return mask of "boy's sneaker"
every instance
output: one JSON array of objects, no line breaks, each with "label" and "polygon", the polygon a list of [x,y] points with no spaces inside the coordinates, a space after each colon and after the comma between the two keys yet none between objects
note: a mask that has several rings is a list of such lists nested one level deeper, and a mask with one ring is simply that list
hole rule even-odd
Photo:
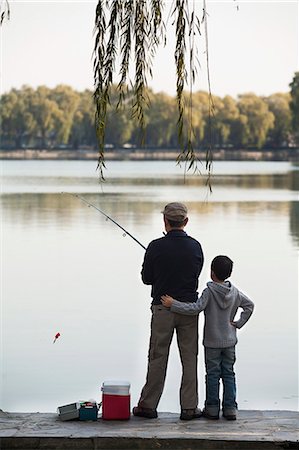
[{"label": "boy's sneaker", "polygon": [[180,420],[188,420],[197,419],[201,417],[202,413],[200,409],[199,408],[195,408],[193,409],[182,409],[181,412],[180,416]]},{"label": "boy's sneaker", "polygon": [[156,409],[144,408],[137,406],[133,408],[133,412],[132,410],[134,416],[146,418],[151,419],[157,418],[158,416]]},{"label": "boy's sneaker", "polygon": [[236,420],[237,416],[237,413],[236,408],[224,408],[223,411],[223,417],[224,417],[228,420]]},{"label": "boy's sneaker", "polygon": [[204,417],[208,419],[214,420],[218,420],[219,418],[219,407],[217,406],[205,406],[202,413],[203,417]]}]

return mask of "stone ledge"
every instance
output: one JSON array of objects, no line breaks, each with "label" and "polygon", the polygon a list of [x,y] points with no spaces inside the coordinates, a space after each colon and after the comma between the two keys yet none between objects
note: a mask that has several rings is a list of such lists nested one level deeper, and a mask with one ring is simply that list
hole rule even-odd
[{"label": "stone ledge", "polygon": [[151,420],[133,417],[127,421],[103,421],[100,417],[96,422],[84,421],[75,421],[61,422],[56,414],[46,413],[14,413],[0,412],[0,450],[10,449],[27,450],[41,449],[46,450],[95,450],[157,449],[182,450],[262,450],[299,449],[299,412],[291,411],[258,411],[244,410],[238,412],[238,420],[234,422],[227,421],[221,417],[219,421],[210,421],[204,418],[187,422],[179,420],[179,415],[172,413],[159,413],[159,418]]}]

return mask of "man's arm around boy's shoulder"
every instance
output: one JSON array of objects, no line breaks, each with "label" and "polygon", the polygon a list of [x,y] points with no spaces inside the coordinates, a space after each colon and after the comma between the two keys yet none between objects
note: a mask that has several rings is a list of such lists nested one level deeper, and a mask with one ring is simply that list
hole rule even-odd
[{"label": "man's arm around boy's shoulder", "polygon": [[169,308],[173,312],[189,315],[195,315],[199,313],[205,309],[208,302],[209,294],[207,287],[202,293],[202,295],[198,298],[196,302],[189,303],[181,302],[172,298],[168,295],[164,295],[161,297],[161,301],[164,306]]}]

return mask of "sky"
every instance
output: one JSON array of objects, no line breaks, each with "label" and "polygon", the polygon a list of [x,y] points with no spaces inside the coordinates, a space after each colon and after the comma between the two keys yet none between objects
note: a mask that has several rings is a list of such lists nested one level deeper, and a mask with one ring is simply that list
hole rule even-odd
[{"label": "sky", "polygon": [[[222,96],[229,95],[236,97],[240,94],[251,92],[261,96],[267,96],[277,92],[288,92],[295,71],[299,71],[299,0],[261,1],[232,0],[222,1],[207,0],[210,73],[212,94]],[[40,85],[54,87],[59,84],[67,84],[80,91],[93,88],[93,79],[92,56],[94,39],[93,32],[96,1],[72,1],[66,0],[52,1],[40,0],[36,1],[10,0],[11,18],[3,24],[1,30],[0,85],[1,93],[7,92],[12,88],[18,88],[26,84],[35,88]],[[148,85],[156,92],[162,91],[175,96],[175,67],[173,59],[174,37],[174,27],[168,21],[168,42],[166,48],[161,48],[156,56],[153,71],[153,78],[148,78]],[[203,35],[199,44],[199,59],[201,64],[194,90],[207,90],[206,54]],[[195,0],[197,8],[201,11],[203,2]],[[171,1],[165,2],[169,7]]]}]

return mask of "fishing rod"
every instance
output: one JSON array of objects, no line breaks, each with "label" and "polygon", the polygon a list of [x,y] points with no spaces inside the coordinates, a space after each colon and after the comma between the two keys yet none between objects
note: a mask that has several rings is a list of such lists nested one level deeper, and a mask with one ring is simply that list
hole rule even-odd
[{"label": "fishing rod", "polygon": [[96,210],[106,217],[107,220],[109,220],[121,229],[125,233],[124,236],[127,235],[129,236],[145,250],[146,250],[146,247],[141,243],[130,233],[112,218],[99,208],[93,204],[89,202],[83,197],[77,194],[62,192],[62,194],[67,194],[74,197],[78,198],[90,207],[94,208]]}]

